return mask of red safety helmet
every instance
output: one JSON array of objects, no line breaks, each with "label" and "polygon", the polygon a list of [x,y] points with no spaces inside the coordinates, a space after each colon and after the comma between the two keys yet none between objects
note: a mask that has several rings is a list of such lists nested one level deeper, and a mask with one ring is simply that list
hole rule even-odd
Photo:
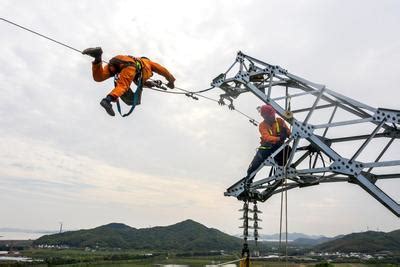
[{"label": "red safety helmet", "polygon": [[274,108],[270,105],[268,104],[264,104],[266,105],[261,106],[260,112],[262,117],[265,119],[268,118],[275,118],[276,112]]}]

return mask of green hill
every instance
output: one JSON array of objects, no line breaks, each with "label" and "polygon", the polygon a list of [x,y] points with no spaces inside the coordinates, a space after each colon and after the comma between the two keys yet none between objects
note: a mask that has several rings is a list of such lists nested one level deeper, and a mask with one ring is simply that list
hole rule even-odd
[{"label": "green hill", "polygon": [[313,249],[317,251],[328,252],[333,252],[337,251],[342,252],[355,252],[372,253],[381,251],[385,251],[400,252],[400,230],[396,230],[388,233],[372,231],[370,231],[359,233],[353,233],[331,241],[315,246]]},{"label": "green hill", "polygon": [[309,247],[318,245],[335,239],[340,237],[329,238],[327,237],[321,237],[316,239],[304,238],[298,238],[294,240],[292,244],[296,246],[300,246]]},{"label": "green hill", "polygon": [[190,251],[230,250],[234,250],[241,246],[241,239],[226,234],[218,230],[210,228],[191,220],[187,220],[170,226],[138,229],[122,224],[114,223],[87,230],[81,230],[43,236],[35,241],[33,245],[65,245],[78,248],[91,247],[134,249],[165,250]]}]

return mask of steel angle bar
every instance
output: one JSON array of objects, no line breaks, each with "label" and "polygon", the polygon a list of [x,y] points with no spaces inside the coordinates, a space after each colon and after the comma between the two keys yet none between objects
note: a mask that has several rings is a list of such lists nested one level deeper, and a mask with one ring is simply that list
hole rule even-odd
[{"label": "steel angle bar", "polygon": [[[332,107],[337,106],[336,104],[331,104],[331,103],[329,104],[321,105],[314,108],[314,110],[324,109]],[[290,112],[295,113],[300,113],[309,111],[313,108],[304,108],[302,109],[293,110]]]},{"label": "steel angle bar", "polygon": [[325,167],[325,160],[324,162],[323,157],[321,153],[322,152],[317,152],[317,153],[314,160],[313,165],[312,163],[312,168],[315,168],[318,161],[318,159],[321,159],[322,161],[322,163]]},{"label": "steel angle bar", "polygon": [[369,143],[375,136],[381,128],[382,126],[385,122],[386,121],[382,120],[373,131],[370,135],[360,147],[352,157],[350,160],[350,162],[355,160],[365,148]]},{"label": "steel angle bar", "polygon": [[326,87],[322,87],[319,91],[319,93],[317,97],[305,119],[303,123],[306,123],[307,124],[313,113],[320,100],[325,88]]},{"label": "steel angle bar", "polygon": [[272,83],[274,75],[275,74],[271,73],[270,79],[269,81],[267,94],[267,98],[270,99],[272,88]]},{"label": "steel angle bar", "polygon": [[320,89],[324,87],[324,85],[315,83],[307,80],[305,79],[290,73],[287,73],[286,76],[297,81],[298,82],[313,88],[314,89]]},{"label": "steel angle bar", "polygon": [[353,106],[358,108],[362,108],[370,111],[374,113],[376,112],[376,109],[368,105],[364,104],[360,102],[345,96],[339,93],[333,91],[327,88],[326,87],[326,92],[330,95],[335,97],[338,99],[342,100],[347,103],[352,105]]},{"label": "steel angle bar", "polygon": [[240,65],[239,64],[239,69],[241,73],[243,70],[244,60],[243,59],[238,57],[238,61]]},{"label": "steel angle bar", "polygon": [[239,62],[235,61],[228,69],[224,74],[225,75]]},{"label": "steel angle bar", "polygon": [[284,143],[273,153],[268,157],[273,158],[276,156],[284,149],[288,146],[290,142],[292,142],[294,138],[293,137],[289,137],[291,138],[287,138],[289,139],[284,142],[286,143]]},{"label": "steel angle bar", "polygon": [[[297,81],[290,79],[286,77],[282,77],[278,76],[274,76],[281,80],[277,81],[273,81],[277,84],[273,84],[273,86],[286,86],[292,89],[300,90],[301,91],[306,92],[305,95],[309,94],[313,94],[313,92],[318,92],[318,90],[311,87],[307,87],[306,85],[298,83]],[[267,85],[262,85],[261,88],[263,88],[267,87]],[[293,95],[295,94],[294,92]],[[298,94],[300,93],[295,93]]]},{"label": "steel angle bar", "polygon": [[397,216],[400,217],[400,205],[394,200],[379,188],[368,180],[363,174],[361,174],[356,177],[358,184],[359,185],[372,196]]},{"label": "steel angle bar", "polygon": [[291,97],[289,97],[289,90],[287,85],[285,88],[285,110],[291,110]]},{"label": "steel angle bar", "polygon": [[292,163],[295,153],[296,153],[300,138],[296,138],[295,140],[294,138],[294,144],[293,142],[292,150],[286,163],[285,166],[290,166],[291,162]]},{"label": "steel angle bar", "polygon": [[249,68],[247,67],[245,63],[242,64],[242,65],[244,69],[246,72],[250,72]]},{"label": "steel angle bar", "polygon": [[[352,141],[356,141],[361,140],[368,139],[370,135],[356,135],[358,136],[353,136],[343,137],[328,139],[333,143],[345,142]],[[379,133],[375,135],[374,138],[383,138],[388,137],[387,134],[383,133]]]},{"label": "steel angle bar", "polygon": [[285,115],[285,110],[279,105],[274,101],[271,99],[267,98],[265,94],[255,86],[253,84],[249,83],[247,83],[246,86],[251,91],[261,100],[266,103],[269,103],[277,112],[281,117],[285,119],[284,113]]},{"label": "steel angle bar", "polygon": [[[390,146],[393,142],[395,139],[396,138],[392,138],[386,145],[379,155],[378,156],[375,161],[375,162],[379,162],[379,161]],[[369,168],[367,172],[370,173],[372,171],[373,167]]]},{"label": "steel angle bar", "polygon": [[374,175],[374,179],[375,178],[380,180],[381,179],[391,179],[400,178],[400,173],[397,173],[393,174],[384,174]]},{"label": "steel angle bar", "polygon": [[[357,116],[363,118],[368,117],[372,116],[371,115],[361,110],[355,110],[354,107],[350,107],[340,101],[333,99],[324,94],[322,97],[322,99],[329,103],[336,103],[340,108]],[[306,90],[311,90],[307,88],[306,88],[303,89]],[[315,90],[316,89],[311,89],[313,90]]]},{"label": "steel angle bar", "polygon": [[310,151],[306,151],[306,152],[291,165],[295,168],[309,156],[310,156],[311,152]]},{"label": "steel angle bar", "polygon": [[[328,124],[332,123],[334,117],[336,113],[338,106],[336,103],[334,106],[334,108],[330,117],[328,121]],[[326,127],[324,131],[322,137],[325,137],[329,129],[329,127]]]},{"label": "steel angle bar", "polygon": [[305,174],[309,174],[325,172],[330,172],[332,171],[328,168],[330,167],[325,167],[321,168],[305,169],[297,170],[297,174],[300,175]]},{"label": "steel angle bar", "polygon": [[[268,185],[262,185],[258,186],[253,190],[256,190],[261,191],[266,189],[271,188],[271,185],[267,184]],[[252,190],[254,189],[252,188],[251,188]]]},{"label": "steel angle bar", "polygon": [[280,188],[274,191],[273,191],[271,195],[272,195],[286,191],[296,188],[300,186],[299,184],[287,184],[287,186],[283,188]]},{"label": "steel angle bar", "polygon": [[341,156],[329,146],[322,141],[319,137],[315,135],[311,135],[307,140],[315,145],[320,148],[321,151],[325,154],[331,159],[335,160],[339,158],[341,158]]},{"label": "steel angle bar", "polygon": [[[336,173],[332,173],[332,174],[325,175],[322,177],[329,178],[341,177],[340,174]],[[345,177],[347,177],[346,175]]]},{"label": "steel angle bar", "polygon": [[245,54],[240,51],[238,53],[238,57],[241,56],[254,63],[255,62],[261,65],[263,65],[269,67],[276,67],[272,65],[255,58]]},{"label": "steel angle bar", "polygon": [[363,168],[367,168],[372,167],[374,168],[379,167],[385,167],[396,166],[400,165],[400,160],[396,160],[392,161],[388,161],[378,162],[367,163],[363,163]]},{"label": "steel angle bar", "polygon": [[234,78],[225,78],[223,82],[220,84],[218,84],[222,81],[213,81],[211,84],[211,86],[217,86],[223,90],[226,91],[223,89],[225,88],[220,86],[227,86],[228,83],[234,82],[237,80]]},{"label": "steel angle bar", "polygon": [[284,180],[278,180],[273,183],[266,189],[259,194],[262,196],[262,201],[264,201],[269,197],[270,197],[272,192],[278,188],[278,187],[282,185],[283,181]]},{"label": "steel angle bar", "polygon": [[[253,179],[260,170],[265,166],[277,167],[278,166],[275,162],[274,164],[274,160],[271,154],[267,159],[265,159],[263,163],[255,170],[249,175],[249,179]],[[281,146],[279,149],[283,149]]]},{"label": "steel angle bar", "polygon": [[347,182],[351,179],[348,177],[336,177],[334,178],[321,178],[319,182],[321,183],[325,183],[340,182]]},{"label": "steel angle bar", "polygon": [[236,79],[234,78],[226,78],[223,83],[226,84],[227,83],[236,81]]},{"label": "steel angle bar", "polygon": [[265,186],[269,187],[268,186],[264,184],[272,183],[270,182],[274,181],[278,181],[282,180],[282,178],[275,175],[273,175],[266,178],[262,179],[261,179],[257,181],[252,182],[252,185],[251,183],[250,188],[255,189],[261,188],[261,187]]},{"label": "steel angle bar", "polygon": [[[261,179],[252,183],[250,186],[251,189],[257,189],[266,188],[270,188],[272,185],[270,183],[275,181],[275,182],[284,180],[282,178],[275,175],[273,175],[267,178]],[[294,179],[292,178],[288,178],[288,180],[290,180],[294,182],[298,182],[299,180],[298,178]]]},{"label": "steel angle bar", "polygon": [[[311,95],[318,94],[318,90],[314,90],[312,91],[308,91],[300,93],[294,94],[287,96],[290,98],[294,98],[306,95],[310,95],[311,93]],[[288,97],[285,96],[280,97],[273,98],[271,99],[275,101],[279,100],[283,100]]]},{"label": "steel angle bar", "polygon": [[275,175],[273,175],[269,177],[264,179],[261,179],[252,183],[250,186],[250,188],[255,189],[260,188],[262,186],[267,186],[268,188],[269,184],[268,186],[264,184],[271,183],[273,181],[281,180],[282,179],[278,179]]},{"label": "steel angle bar", "polygon": [[371,117],[368,118],[358,119],[346,121],[331,123],[316,125],[314,125],[314,128],[317,129],[331,127],[343,126],[347,125],[351,125],[356,124],[369,122],[373,121],[373,118]]},{"label": "steel angle bar", "polygon": [[[341,103],[338,105],[342,108],[352,113],[361,117],[370,116],[369,114],[362,110],[358,109],[358,106],[353,104],[358,104],[364,108],[369,110],[376,111],[373,108],[363,104],[350,98],[344,97],[339,97],[343,95],[341,95],[336,93],[331,90],[326,88],[325,91],[330,93],[330,95],[335,97],[346,103],[351,106],[353,107],[351,108],[346,106],[345,104]],[[299,82],[304,84],[315,88],[320,89],[325,86],[322,86],[324,85],[314,83],[304,79],[292,74],[288,73],[287,76]],[[321,98],[328,102],[332,103],[339,102],[336,100],[334,100],[325,95]]]},{"label": "steel angle bar", "polygon": [[255,188],[256,189],[261,187],[259,186],[265,186],[265,184],[270,183],[273,181],[278,181],[282,180],[282,177],[277,175],[272,175],[266,178],[261,179],[257,181],[253,181],[250,186],[251,188]]},{"label": "steel angle bar", "polygon": [[[283,86],[287,85],[287,83],[288,81],[283,80],[281,81],[273,81],[271,86],[273,87],[276,86]],[[264,89],[268,87],[269,87],[269,83],[266,85],[261,85],[257,87],[260,89]],[[264,82],[269,82],[267,78]],[[285,98],[283,97],[277,97],[283,99]],[[275,100],[274,97],[273,99]]]}]

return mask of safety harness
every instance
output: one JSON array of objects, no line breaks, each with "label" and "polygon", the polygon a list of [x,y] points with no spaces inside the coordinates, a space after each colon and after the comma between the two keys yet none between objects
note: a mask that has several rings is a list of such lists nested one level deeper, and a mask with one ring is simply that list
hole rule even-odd
[{"label": "safety harness", "polygon": [[[272,148],[272,146],[262,145],[257,149],[264,150],[268,150]],[[276,129],[278,136],[280,133],[280,126],[278,122],[279,121],[275,119]],[[269,132],[272,137],[273,133],[271,128],[270,126],[269,131]]]},{"label": "safety harness", "polygon": [[[129,116],[133,111],[138,104],[139,106],[141,102],[141,98],[143,87],[143,79],[142,70],[143,66],[141,60],[137,58],[130,56],[129,57],[133,59],[133,62],[120,60],[120,63],[124,65],[121,70],[124,68],[129,67],[135,67],[136,71],[136,72],[135,76],[133,80],[137,85],[137,87],[134,93],[133,93],[131,88],[129,88],[127,92],[122,95],[121,98],[127,105],[131,106],[130,110],[125,114],[122,114],[121,107],[118,98],[116,101],[118,113],[123,117]],[[119,78],[119,74],[114,76],[114,85],[116,86]]]}]

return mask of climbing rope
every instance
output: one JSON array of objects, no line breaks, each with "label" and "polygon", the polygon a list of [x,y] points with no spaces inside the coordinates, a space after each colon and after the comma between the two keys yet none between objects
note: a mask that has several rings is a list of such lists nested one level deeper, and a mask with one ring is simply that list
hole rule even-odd
[{"label": "climbing rope", "polygon": [[37,32],[20,25],[16,23],[10,21],[6,19],[0,17],[0,20],[2,20],[6,22],[22,29],[28,31],[41,37],[46,39],[63,46],[68,48],[79,53],[81,53],[83,52],[79,50],[64,43],[63,43],[51,38]]},{"label": "climbing rope", "polygon": [[[174,88],[183,92],[172,92],[167,90],[163,85],[157,88],[156,88],[148,88],[148,89],[164,93],[171,94],[184,95],[195,100],[199,100],[198,96],[199,97],[218,103],[218,100],[202,95],[200,94],[211,90],[215,87],[212,87],[197,91],[191,91],[177,87]],[[0,20],[10,24],[17,27],[21,29],[32,33],[38,36],[46,39],[57,44],[79,53],[82,54],[82,51],[71,46],[67,44],[56,40],[52,38],[33,30],[11,21],[4,18],[0,17]],[[235,109],[235,111],[249,119],[250,123],[256,126],[258,125],[258,121],[257,121],[239,110]],[[103,60],[104,64],[109,62]]]},{"label": "climbing rope", "polygon": [[[279,244],[280,252],[282,249],[282,227],[283,207],[283,202],[285,202],[285,265],[286,267],[288,263],[288,213],[287,182],[287,171],[289,154],[289,150],[286,145],[283,151],[284,176],[284,180],[282,184],[281,200],[280,219],[280,227]],[[291,98],[288,94],[288,89],[286,86],[286,91],[285,106],[286,110],[285,111],[288,115],[291,111]],[[292,129],[292,124],[290,124],[289,128],[291,133]],[[283,199],[285,196],[285,201]]]}]

